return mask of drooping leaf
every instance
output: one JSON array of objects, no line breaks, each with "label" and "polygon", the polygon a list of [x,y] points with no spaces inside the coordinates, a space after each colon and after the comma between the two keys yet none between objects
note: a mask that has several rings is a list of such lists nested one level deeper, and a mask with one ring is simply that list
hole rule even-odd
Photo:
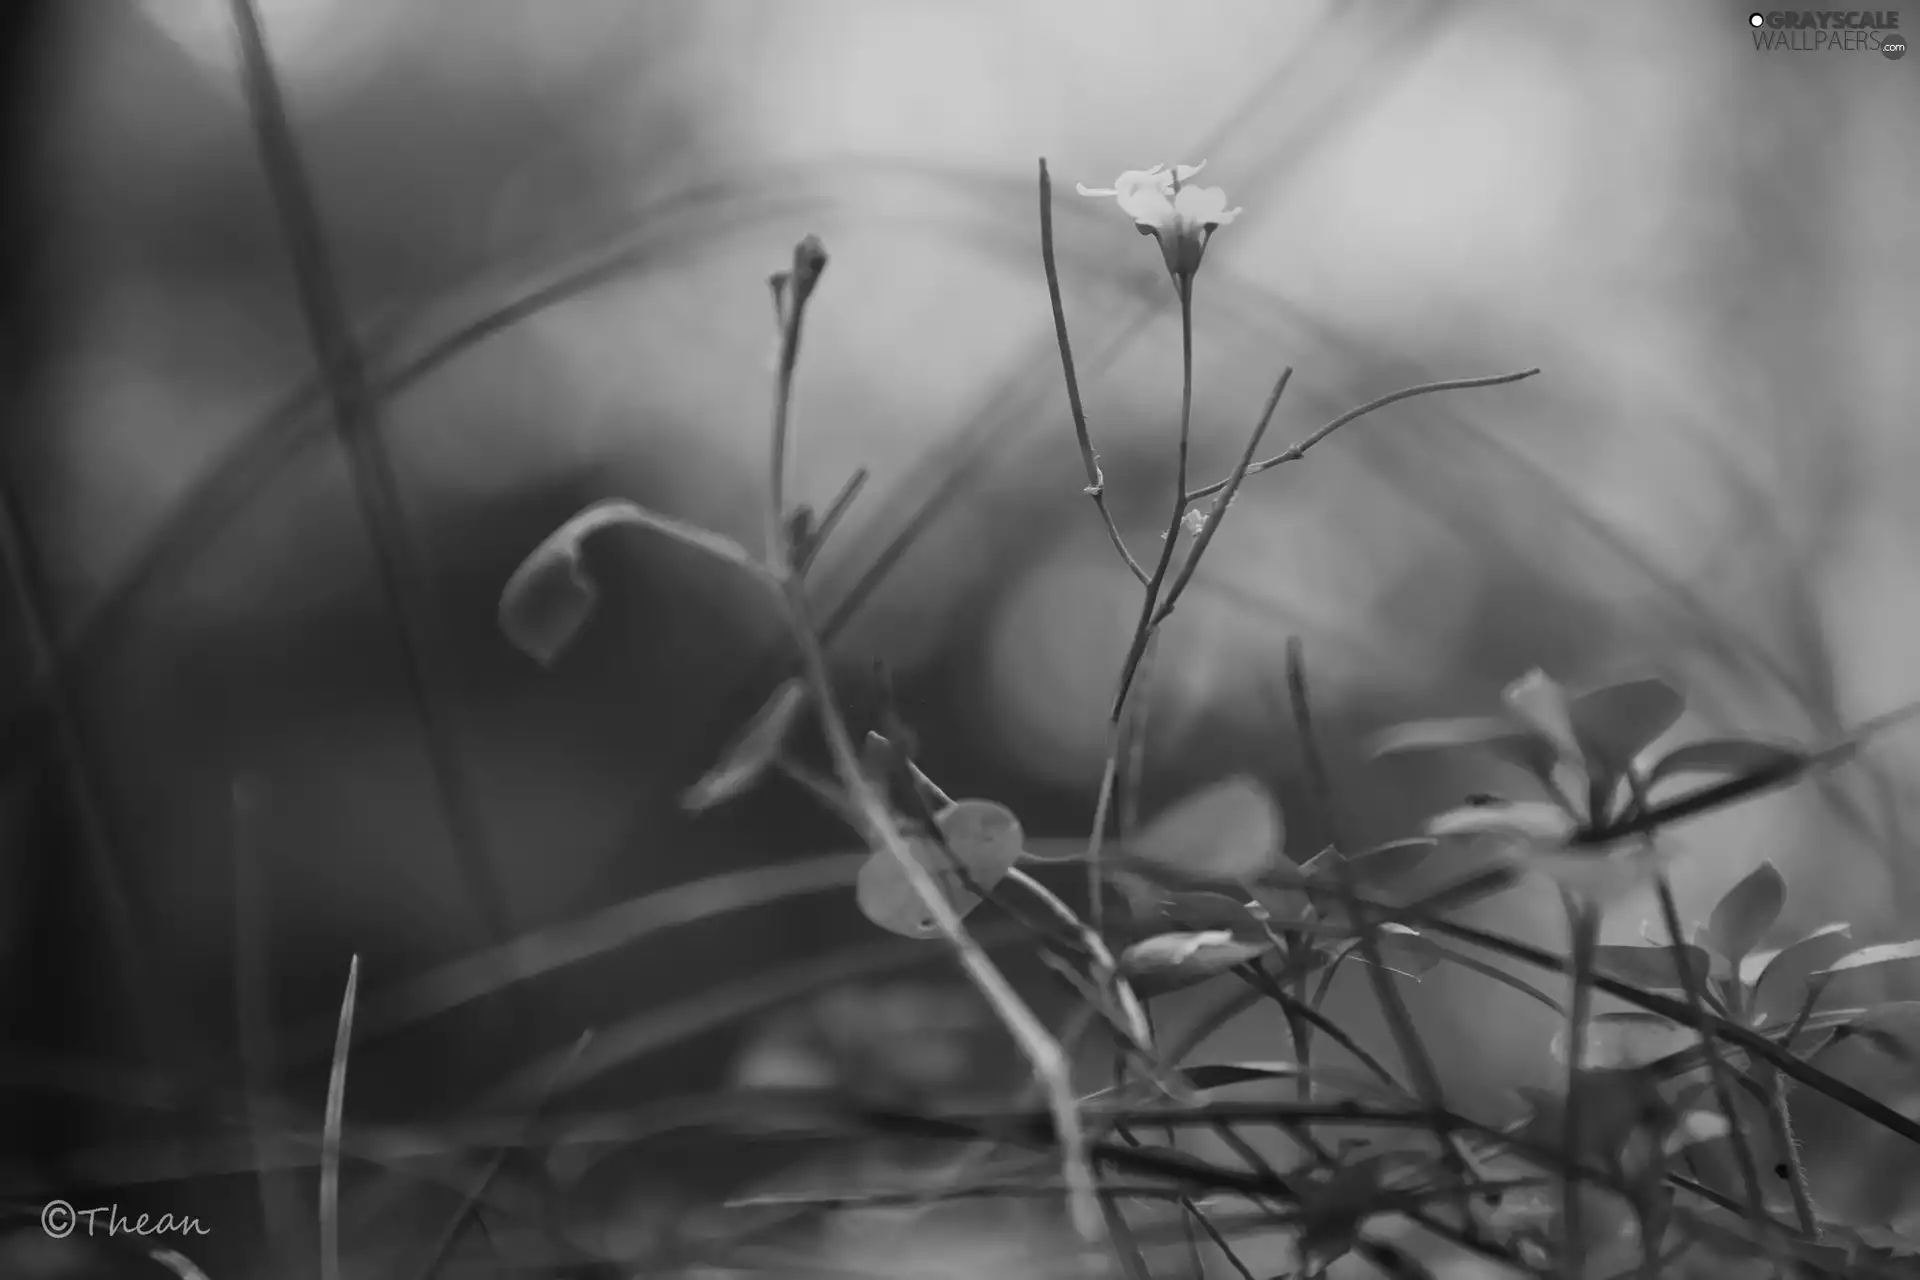
[{"label": "drooping leaf", "polygon": [[1920,939],[1874,945],[1852,951],[1812,976],[1816,978],[1835,976],[1840,974],[1891,963],[1920,959]]},{"label": "drooping leaf", "polygon": [[1727,778],[1778,768],[1803,767],[1811,762],[1810,754],[1794,746],[1740,738],[1703,740],[1678,746],[1660,758],[1649,770],[1648,779],[1649,786],[1682,774],[1701,773]]},{"label": "drooping leaf", "polygon": [[1607,778],[1621,778],[1636,757],[1676,723],[1686,707],[1683,694],[1658,678],[1643,678],[1611,684],[1572,697],[1567,716],[1592,774]]},{"label": "drooping leaf", "polygon": [[699,812],[742,794],[753,787],[778,756],[796,720],[808,701],[808,690],[804,681],[796,677],[781,684],[727,747],[716,764],[683,796],[683,806],[690,811]]},{"label": "drooping leaf", "polygon": [[1854,948],[1849,925],[1842,921],[1825,925],[1774,953],[1751,952],[1742,963],[1741,977],[1754,985],[1754,995],[1750,1004],[1756,1021],[1766,1025],[1783,1023],[1795,1017],[1804,1003],[1812,975],[1823,971]]},{"label": "drooping leaf", "polygon": [[1251,777],[1235,776],[1187,796],[1159,814],[1125,844],[1125,851],[1134,858],[1198,881],[1239,881],[1255,879],[1274,866],[1285,835],[1282,814],[1268,791]]},{"label": "drooping leaf", "polygon": [[[1018,820],[1009,810],[991,800],[960,800],[934,816],[947,847],[929,836],[912,837],[907,844],[919,865],[927,869],[957,914],[964,916],[982,900],[974,889],[991,891],[1019,859],[1025,838]],[[893,854],[876,849],[857,873],[856,900],[863,913],[877,925],[906,937],[925,938],[938,933],[934,921]]]},{"label": "drooping leaf", "polygon": [[549,665],[570,644],[591,616],[598,601],[598,589],[586,571],[582,550],[587,539],[604,528],[628,524],[649,529],[745,570],[762,572],[745,549],[733,540],[622,500],[607,500],[586,507],[546,538],[516,569],[504,586],[498,608],[498,622],[506,639],[542,665]]},{"label": "drooping leaf", "polygon": [[1785,881],[1770,861],[1763,861],[1759,866],[1731,888],[1714,907],[1708,922],[1707,937],[1709,946],[1730,964],[1736,967],[1776,922],[1785,902]]},{"label": "drooping leaf", "polygon": [[1487,716],[1417,721],[1395,726],[1377,733],[1370,744],[1373,757],[1431,751],[1476,750],[1520,767],[1530,775],[1543,781],[1551,777],[1556,757],[1552,746],[1522,725],[1506,717]]},{"label": "drooping leaf", "polygon": [[554,535],[538,546],[515,570],[503,589],[498,608],[498,623],[507,640],[542,666],[550,666],[586,624],[597,606],[599,591],[585,569],[578,543]]},{"label": "drooping leaf", "polygon": [[1154,995],[1196,984],[1251,961],[1271,949],[1271,943],[1241,941],[1227,930],[1169,933],[1142,940],[1123,951],[1116,965],[1140,996]]},{"label": "drooping leaf", "polygon": [[1699,947],[1688,945],[1680,949],[1685,957],[1684,968],[1670,947],[1663,945],[1607,945],[1595,947],[1593,966],[1596,972],[1648,991],[1657,992],[1682,991],[1686,989],[1686,975],[1690,973],[1698,984],[1705,984],[1710,972],[1711,960],[1707,953]]}]

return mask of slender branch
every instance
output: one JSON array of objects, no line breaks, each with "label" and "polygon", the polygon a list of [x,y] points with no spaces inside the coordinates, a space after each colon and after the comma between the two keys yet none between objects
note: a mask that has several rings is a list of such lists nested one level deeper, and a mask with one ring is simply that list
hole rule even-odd
[{"label": "slender branch", "polygon": [[1177,286],[1180,295],[1183,338],[1183,390],[1178,452],[1176,498],[1158,558],[1144,589],[1141,609],[1117,683],[1108,718],[1104,767],[1097,796],[1088,854],[1089,923],[1096,932],[1102,930],[1104,918],[1102,854],[1117,782],[1127,701],[1138,670],[1153,634],[1155,609],[1177,545],[1188,503],[1185,491],[1186,460],[1190,423],[1192,370],[1191,353],[1191,283]]},{"label": "slender branch", "polygon": [[774,278],[782,335],[774,398],[769,503],[769,569],[781,580],[790,625],[835,769],[860,819],[860,829],[872,847],[888,854],[975,986],[1000,1018],[1044,1087],[1061,1152],[1075,1226],[1090,1243],[1099,1240],[1102,1216],[1067,1060],[1061,1048],[973,938],[940,887],[903,838],[890,809],[866,776],[834,694],[825,653],[811,615],[804,582],[796,571],[785,534],[784,468],[795,371],[806,302],[828,260],[819,240],[809,236],[796,245],[793,272]]},{"label": "slender branch", "polygon": [[1070,409],[1087,479],[1086,493],[1094,502],[1111,542],[1137,581],[1144,586],[1148,580],[1146,572],[1128,550],[1106,503],[1104,478],[1086,420],[1073,360],[1059,281],[1054,243],[1052,185],[1045,158],[1039,161],[1040,228],[1042,257]]},{"label": "slender branch", "polygon": [[[1153,618],[1155,628],[1170,616],[1193,577],[1201,558],[1210,545],[1249,470],[1253,455],[1257,450],[1294,371],[1288,366],[1276,382],[1262,414],[1249,438],[1242,455],[1226,482],[1226,486],[1195,540],[1177,576]],[[1188,497],[1182,504],[1182,514],[1194,499]]]},{"label": "slender branch", "polygon": [[802,573],[809,569],[868,481],[870,473],[864,466],[855,470],[829,505],[813,532],[810,544],[797,562]]},{"label": "slender branch", "polygon": [[[1282,453],[1254,464],[1248,474],[1258,474],[1301,458],[1308,451],[1336,431],[1361,417],[1400,400],[1435,392],[1483,387],[1513,383],[1540,374],[1538,367],[1514,373],[1477,378],[1438,381],[1396,391],[1342,414]],[[1206,497],[1225,488],[1227,481],[1220,481],[1194,492],[1194,499]]]}]

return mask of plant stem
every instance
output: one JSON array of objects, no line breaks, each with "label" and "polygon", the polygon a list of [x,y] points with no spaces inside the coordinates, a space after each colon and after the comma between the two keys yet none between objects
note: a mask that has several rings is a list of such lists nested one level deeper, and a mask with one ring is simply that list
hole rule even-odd
[{"label": "plant stem", "polygon": [[1041,252],[1070,409],[1087,480],[1085,491],[1096,507],[1112,544],[1136,580],[1144,587],[1148,581],[1147,574],[1129,551],[1106,503],[1104,479],[1086,420],[1073,360],[1059,281],[1053,234],[1052,187],[1047,164],[1043,157],[1039,162],[1039,185]]},{"label": "plant stem", "polygon": [[1192,383],[1192,330],[1191,279],[1175,281],[1180,301],[1182,336],[1182,396],[1177,458],[1175,500],[1158,559],[1146,584],[1140,612],[1109,710],[1105,758],[1088,850],[1089,924],[1098,933],[1104,924],[1104,882],[1101,855],[1113,804],[1121,753],[1125,710],[1132,685],[1156,626],[1155,610],[1176,548],[1189,501],[1186,491],[1189,445]]},{"label": "plant stem", "polygon": [[785,531],[784,476],[793,382],[806,301],[826,262],[825,249],[811,236],[796,246],[793,270],[774,280],[782,330],[774,396],[768,520],[769,570],[779,579],[791,629],[832,759],[871,847],[889,855],[978,990],[1008,1030],[1044,1088],[1063,1162],[1063,1173],[1075,1226],[1090,1244],[1100,1241],[1102,1214],[1066,1057],[1058,1044],[971,935],[935,880],[905,841],[889,809],[862,769],[849,730],[835,700],[829,668]]},{"label": "plant stem", "polygon": [[1821,1226],[1812,1200],[1810,1183],[1799,1148],[1791,1117],[1788,1081],[1770,1066],[1758,1063],[1756,1073],[1768,1093],[1774,1135],[1788,1170],[1790,1186],[1797,1222],[1802,1233],[1816,1240],[1821,1239]]},{"label": "plant stem", "polygon": [[1568,1015],[1566,1095],[1563,1113],[1562,1212],[1562,1247],[1561,1268],[1564,1280],[1580,1280],[1584,1274],[1586,1251],[1582,1197],[1578,1166],[1585,1142],[1582,1072],[1586,1026],[1591,1000],[1591,962],[1599,926],[1598,910],[1591,904],[1567,894],[1565,901],[1570,930],[1570,957],[1572,989]]},{"label": "plant stem", "polygon": [[1716,1104],[1727,1121],[1730,1139],[1747,1199],[1748,1214],[1760,1229],[1781,1280],[1792,1274],[1776,1236],[1777,1224],[1767,1210],[1757,1164],[1735,1108],[1731,1072],[1723,1058],[1708,1019],[1700,976],[1678,951],[1685,945],[1685,933],[1670,880],[1663,874],[1655,882],[1664,925],[1668,931],[1689,1012],[1698,1022]]}]

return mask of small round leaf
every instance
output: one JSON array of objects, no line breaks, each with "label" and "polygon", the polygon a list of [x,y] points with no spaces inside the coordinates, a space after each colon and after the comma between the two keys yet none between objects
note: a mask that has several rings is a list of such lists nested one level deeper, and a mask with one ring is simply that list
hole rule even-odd
[{"label": "small round leaf", "polygon": [[[982,900],[974,889],[991,890],[1020,858],[1024,835],[1017,819],[1007,808],[989,800],[960,800],[934,816],[948,848],[926,835],[909,840],[908,847],[920,866],[926,868],[957,915],[965,916]],[[856,900],[863,914],[884,929],[912,938],[933,937],[938,931],[934,920],[894,856],[885,850],[875,850],[861,867],[856,880]]]}]

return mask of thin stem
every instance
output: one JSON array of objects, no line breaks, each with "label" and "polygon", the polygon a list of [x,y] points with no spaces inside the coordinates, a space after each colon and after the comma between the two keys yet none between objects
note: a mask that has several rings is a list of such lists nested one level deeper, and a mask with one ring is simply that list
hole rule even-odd
[{"label": "thin stem", "polygon": [[1140,614],[1116,686],[1108,717],[1105,757],[1088,849],[1089,924],[1097,933],[1104,928],[1104,904],[1102,865],[1103,845],[1112,810],[1122,744],[1124,717],[1129,694],[1153,633],[1155,608],[1173,558],[1188,502],[1184,490],[1191,393],[1191,320],[1190,289],[1181,289],[1183,337],[1183,406],[1179,448],[1179,481],[1174,508],[1162,541],[1161,552],[1145,587]]},{"label": "thin stem", "polygon": [[1565,901],[1571,936],[1570,955],[1572,990],[1568,1014],[1566,1095],[1563,1112],[1563,1145],[1566,1157],[1562,1167],[1562,1273],[1566,1280],[1582,1280],[1586,1254],[1582,1192],[1576,1168],[1585,1144],[1582,1061],[1585,1056],[1585,1036],[1591,1001],[1591,960],[1598,935],[1599,915],[1593,905],[1568,895]]},{"label": "thin stem", "polygon": [[870,473],[864,466],[855,470],[831,502],[814,530],[809,544],[797,561],[797,567],[802,572],[807,572],[868,481]]},{"label": "thin stem", "polygon": [[1104,478],[1086,420],[1073,360],[1059,281],[1054,242],[1052,185],[1046,160],[1039,160],[1039,188],[1041,251],[1069,404],[1087,481],[1085,492],[1092,500],[1114,547],[1138,582],[1144,586],[1148,580],[1147,574],[1129,551],[1106,503]]},{"label": "thin stem", "polygon": [[[1250,436],[1242,456],[1227,479],[1225,490],[1218,499],[1183,563],[1178,575],[1162,602],[1152,623],[1156,627],[1170,616],[1193,577],[1201,558],[1208,548],[1247,474],[1254,453],[1258,448],[1280,399],[1290,381],[1293,371],[1290,365],[1282,372],[1270,394],[1267,405]],[[1182,514],[1194,499],[1189,495],[1181,505]]]},{"label": "thin stem", "polygon": [[892,856],[913,893],[960,962],[960,966],[1000,1018],[1044,1088],[1059,1144],[1074,1223],[1089,1243],[1099,1241],[1102,1216],[1068,1064],[1060,1046],[979,946],[933,877],[908,846],[890,810],[862,769],[851,735],[836,702],[826,656],[810,612],[804,582],[795,569],[784,532],[783,481],[793,383],[806,302],[826,263],[825,249],[810,236],[796,246],[793,272],[774,284],[781,320],[781,355],[776,374],[770,474],[769,569],[781,580],[791,629],[834,766],[860,819],[860,828],[870,845]]},{"label": "thin stem", "polygon": [[1177,442],[1175,500],[1176,522],[1191,503],[1186,494],[1190,451],[1193,352],[1192,297],[1193,278],[1191,274],[1176,278],[1176,288],[1179,299],[1181,320],[1182,390],[1179,433]]},{"label": "thin stem", "polygon": [[1778,1225],[1767,1211],[1757,1164],[1735,1108],[1731,1073],[1709,1029],[1699,973],[1677,953],[1685,944],[1685,933],[1670,880],[1661,874],[1656,885],[1663,921],[1676,955],[1676,968],[1682,981],[1688,1009],[1703,1032],[1703,1044],[1716,1105],[1728,1123],[1729,1135],[1747,1198],[1747,1214],[1760,1226],[1782,1280],[1791,1274],[1774,1236]]},{"label": "thin stem", "polygon": [[1757,1073],[1768,1093],[1772,1126],[1788,1172],[1788,1179],[1798,1225],[1802,1233],[1816,1240],[1821,1238],[1821,1225],[1812,1199],[1810,1182],[1792,1122],[1788,1082],[1775,1069],[1760,1063]]},{"label": "thin stem", "polygon": [[[1400,400],[1435,392],[1491,386],[1517,382],[1541,373],[1538,367],[1514,373],[1477,378],[1439,381],[1407,388],[1388,394],[1345,413],[1326,424],[1311,435],[1282,453],[1261,461],[1249,468],[1249,474],[1257,474],[1300,459],[1308,451],[1336,431],[1361,417]],[[1196,499],[1205,497],[1226,488],[1226,481],[1220,481],[1196,491],[1192,496]]]},{"label": "thin stem", "polygon": [[[1311,784],[1333,836],[1333,862],[1342,901],[1357,929],[1360,949],[1378,1005],[1392,1032],[1418,1096],[1429,1109],[1445,1109],[1444,1089],[1407,1003],[1384,959],[1374,915],[1361,901],[1352,868],[1345,859],[1339,817],[1332,792],[1331,778],[1313,723],[1300,639],[1290,636],[1286,649],[1286,675],[1291,706]],[[1444,1135],[1439,1140],[1450,1171],[1464,1184],[1472,1182],[1473,1172],[1463,1151]],[[1463,1192],[1458,1202],[1464,1229],[1473,1230],[1470,1195]]]},{"label": "thin stem", "polygon": [[1191,396],[1191,323],[1190,288],[1182,287],[1183,347],[1183,389],[1178,492],[1158,561],[1147,583],[1138,620],[1109,713],[1106,755],[1088,851],[1090,916],[1094,929],[1100,929],[1103,909],[1100,857],[1116,788],[1127,702],[1149,645],[1192,576],[1218,528],[1292,376],[1291,366],[1282,372],[1242,455],[1227,483],[1229,491],[1215,509],[1194,544],[1163,607],[1159,598],[1191,499],[1184,491]]}]

